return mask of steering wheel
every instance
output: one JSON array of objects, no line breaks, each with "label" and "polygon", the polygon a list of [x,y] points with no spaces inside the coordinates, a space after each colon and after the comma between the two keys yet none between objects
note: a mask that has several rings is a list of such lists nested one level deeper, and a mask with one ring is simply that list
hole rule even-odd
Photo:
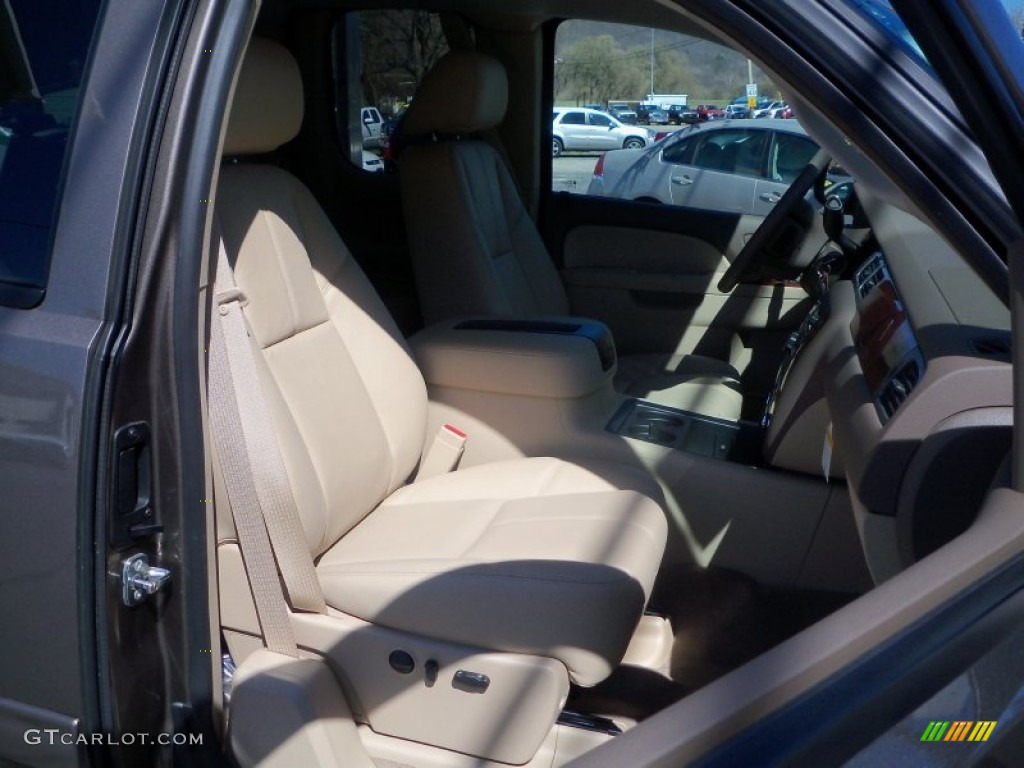
[{"label": "steering wheel", "polygon": [[761,252],[779,235],[784,224],[831,162],[831,157],[826,150],[820,148],[803,170],[792,183],[750,238],[744,245],[717,285],[718,290],[724,293],[730,292],[747,274]]}]

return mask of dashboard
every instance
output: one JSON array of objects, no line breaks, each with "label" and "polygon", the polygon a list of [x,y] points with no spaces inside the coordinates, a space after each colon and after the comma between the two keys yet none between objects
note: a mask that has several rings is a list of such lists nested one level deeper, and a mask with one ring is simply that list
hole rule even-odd
[{"label": "dashboard", "polygon": [[859,216],[870,229],[871,252],[849,278],[836,281],[829,290],[827,317],[804,348],[787,376],[765,443],[773,466],[822,474],[824,442],[834,447],[832,476],[846,479],[864,552],[876,582],[892,575],[967,528],[1009,449],[1012,421],[1012,368],[1010,364],[1009,311],[939,235],[919,218],[857,188]]}]

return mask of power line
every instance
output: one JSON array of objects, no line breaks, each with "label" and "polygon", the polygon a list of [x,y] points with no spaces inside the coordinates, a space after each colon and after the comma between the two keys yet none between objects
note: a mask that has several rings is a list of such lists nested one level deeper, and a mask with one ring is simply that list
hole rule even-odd
[{"label": "power line", "polygon": [[[634,50],[618,55],[604,58],[605,61],[612,62],[616,62],[630,60],[650,56],[651,52],[649,48],[639,47]],[[706,41],[699,39],[691,39],[673,43],[663,44],[654,49],[654,55],[672,50],[684,49]],[[564,54],[560,58],[567,62],[568,54]],[[573,46],[578,45],[582,40]],[[594,38],[584,38],[585,40]],[[571,62],[573,65],[577,62]]]}]

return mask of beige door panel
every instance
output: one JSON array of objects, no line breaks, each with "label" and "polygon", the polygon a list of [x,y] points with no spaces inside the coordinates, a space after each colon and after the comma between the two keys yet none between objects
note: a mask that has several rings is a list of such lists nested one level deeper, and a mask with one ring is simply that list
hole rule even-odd
[{"label": "beige door panel", "polygon": [[797,324],[806,308],[806,294],[796,286],[741,285],[729,295],[717,290],[717,282],[733,257],[760,221],[758,217],[744,216],[724,255],[705,240],[682,234],[608,226],[583,226],[573,229],[566,238],[564,279],[574,313],[599,318],[611,327],[621,352],[652,352],[691,351],[699,346],[702,353],[729,358],[734,352],[736,337],[744,330],[789,330]]},{"label": "beige door panel", "polygon": [[744,215],[739,218],[739,222],[723,254],[720,249],[702,238],[682,233],[616,226],[586,225],[573,228],[566,236],[564,248],[564,265],[567,270],[578,268],[624,268],[645,272],[674,272],[697,274],[718,270],[724,271],[763,221],[763,217]]}]

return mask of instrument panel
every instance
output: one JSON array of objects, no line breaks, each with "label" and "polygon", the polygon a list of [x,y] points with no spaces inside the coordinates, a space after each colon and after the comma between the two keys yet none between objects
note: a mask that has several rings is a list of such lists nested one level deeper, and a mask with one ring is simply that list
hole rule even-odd
[{"label": "instrument panel", "polygon": [[884,424],[891,418],[899,407],[909,396],[924,374],[925,364],[919,345],[882,253],[877,251],[855,274],[854,279],[858,311],[851,328],[856,350],[880,420]]}]

